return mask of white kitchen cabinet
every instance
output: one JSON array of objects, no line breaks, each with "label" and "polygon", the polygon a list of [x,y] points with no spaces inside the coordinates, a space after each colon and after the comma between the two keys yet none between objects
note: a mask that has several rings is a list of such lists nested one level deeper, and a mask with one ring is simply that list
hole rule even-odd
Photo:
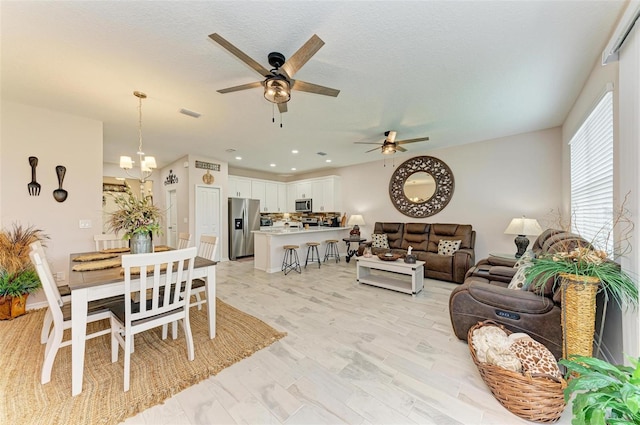
[{"label": "white kitchen cabinet", "polygon": [[286,183],[287,193],[287,203],[285,212],[295,213],[295,200],[298,199],[297,196],[297,187],[296,183],[288,183],[287,185]]},{"label": "white kitchen cabinet", "polygon": [[261,209],[261,211],[266,212],[278,212],[278,183],[272,182],[265,182],[265,201],[264,208]]},{"label": "white kitchen cabinet", "polygon": [[265,181],[255,180],[251,180],[251,198],[260,200],[260,212],[267,212],[266,205],[265,189],[266,185]]},{"label": "white kitchen cabinet", "polygon": [[314,212],[341,212],[341,190],[340,177],[336,176],[332,176],[312,181],[312,207]]},{"label": "white kitchen cabinet", "polygon": [[228,197],[252,198],[252,194],[251,179],[229,175],[228,180]]},{"label": "white kitchen cabinet", "polygon": [[301,181],[295,183],[296,191],[296,199],[307,199],[312,198],[312,182],[310,181]]},{"label": "white kitchen cabinet", "polygon": [[277,183],[277,195],[278,199],[277,206],[277,212],[285,213],[294,211],[294,209],[288,208],[288,202],[287,185],[284,183]]}]

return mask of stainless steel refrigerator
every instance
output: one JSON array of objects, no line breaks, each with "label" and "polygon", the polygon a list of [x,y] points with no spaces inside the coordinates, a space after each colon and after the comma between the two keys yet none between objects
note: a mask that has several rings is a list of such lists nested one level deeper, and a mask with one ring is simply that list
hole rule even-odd
[{"label": "stainless steel refrigerator", "polygon": [[234,198],[228,198],[229,226],[229,259],[234,260],[239,257],[254,255],[254,236],[252,230],[260,230],[260,202],[256,199]]}]

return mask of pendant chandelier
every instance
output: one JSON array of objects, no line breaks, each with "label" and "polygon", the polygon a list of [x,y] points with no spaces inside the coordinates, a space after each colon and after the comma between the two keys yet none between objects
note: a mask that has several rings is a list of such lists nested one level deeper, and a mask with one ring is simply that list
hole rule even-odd
[{"label": "pendant chandelier", "polygon": [[125,171],[127,175],[140,181],[142,189],[146,180],[152,173],[153,169],[157,168],[156,162],[154,156],[144,156],[142,134],[142,100],[148,96],[144,93],[139,91],[134,91],[133,94],[138,98],[139,102],[138,108],[139,112],[138,130],[139,136],[139,142],[137,155],[139,159],[139,175],[130,174],[129,170],[133,169],[134,162],[130,156],[120,156],[120,167]]}]

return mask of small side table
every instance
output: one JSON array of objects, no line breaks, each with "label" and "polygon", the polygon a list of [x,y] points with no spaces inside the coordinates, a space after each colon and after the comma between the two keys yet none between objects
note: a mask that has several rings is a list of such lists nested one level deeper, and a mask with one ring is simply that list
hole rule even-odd
[{"label": "small side table", "polygon": [[[349,263],[352,256],[353,256],[357,253],[359,245],[364,242],[366,241],[366,239],[358,238],[359,239],[351,238],[344,238],[342,239],[346,244],[347,249],[346,262]],[[354,249],[350,249],[351,243],[358,243],[358,247]]]}]

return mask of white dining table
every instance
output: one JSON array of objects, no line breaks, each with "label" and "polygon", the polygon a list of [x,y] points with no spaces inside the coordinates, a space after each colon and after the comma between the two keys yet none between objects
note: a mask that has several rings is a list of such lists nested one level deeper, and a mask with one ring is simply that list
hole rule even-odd
[{"label": "white dining table", "polygon": [[[72,347],[72,396],[82,393],[88,305],[89,301],[102,299],[124,294],[124,276],[121,272],[121,267],[91,271],[72,271],[73,266],[78,263],[73,261],[74,257],[93,253],[76,253],[70,255],[69,278],[69,286],[71,290],[72,312],[72,325],[71,329]],[[217,262],[201,257],[196,257],[194,264],[193,278],[206,278],[205,292],[207,301],[206,306],[209,325],[209,335],[212,340],[216,334],[216,286],[215,267]],[[136,279],[132,284],[133,288],[140,284]]]}]

